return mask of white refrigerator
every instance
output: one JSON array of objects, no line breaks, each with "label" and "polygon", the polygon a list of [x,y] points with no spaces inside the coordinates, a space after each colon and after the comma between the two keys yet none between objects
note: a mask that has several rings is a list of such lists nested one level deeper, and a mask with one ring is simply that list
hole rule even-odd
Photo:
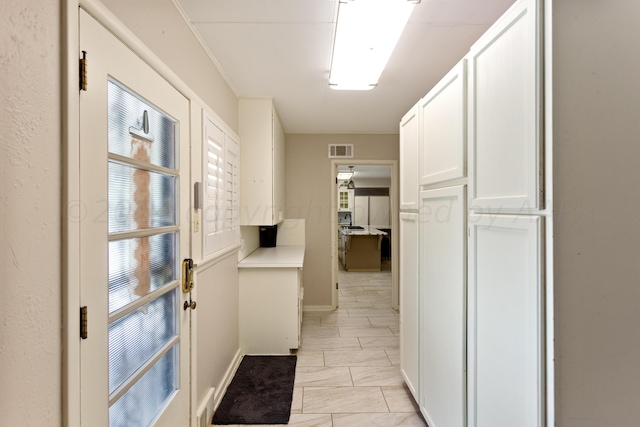
[{"label": "white refrigerator", "polygon": [[389,228],[390,220],[390,200],[389,196],[355,196],[353,219],[353,225],[366,226],[370,226],[378,228]]}]

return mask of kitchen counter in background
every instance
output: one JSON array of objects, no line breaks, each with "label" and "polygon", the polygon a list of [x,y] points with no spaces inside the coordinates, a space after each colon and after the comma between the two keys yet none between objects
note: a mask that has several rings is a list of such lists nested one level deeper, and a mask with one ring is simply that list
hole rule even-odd
[{"label": "kitchen counter in background", "polygon": [[368,226],[363,226],[359,228],[338,227],[338,250],[339,260],[347,271],[380,271],[382,254],[381,249],[383,236],[387,236],[387,233],[376,228]]},{"label": "kitchen counter in background", "polygon": [[340,226],[338,231],[345,235],[365,235],[382,236],[387,234],[387,233],[377,228],[370,226],[361,226],[360,225],[361,229],[351,227],[351,228],[344,226]]}]

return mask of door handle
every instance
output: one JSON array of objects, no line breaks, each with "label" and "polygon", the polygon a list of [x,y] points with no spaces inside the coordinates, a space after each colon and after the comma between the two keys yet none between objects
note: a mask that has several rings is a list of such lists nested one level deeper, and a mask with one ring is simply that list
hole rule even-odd
[{"label": "door handle", "polygon": [[182,263],[182,289],[183,293],[189,293],[194,288],[193,271],[193,260],[189,258],[185,258]]}]

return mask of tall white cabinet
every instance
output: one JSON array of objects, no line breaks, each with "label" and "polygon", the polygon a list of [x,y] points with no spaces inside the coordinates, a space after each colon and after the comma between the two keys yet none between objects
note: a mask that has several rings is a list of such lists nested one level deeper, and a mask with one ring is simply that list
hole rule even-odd
[{"label": "tall white cabinet", "polygon": [[464,427],[465,423],[466,381],[466,208],[466,87],[465,60],[462,60],[424,97],[402,119],[400,129],[401,165],[401,207],[400,284],[401,371],[423,414],[430,426]]},{"label": "tall white cabinet", "polygon": [[518,2],[472,46],[469,56],[469,131],[472,189],[470,201],[469,294],[468,414],[470,427],[495,426],[537,427],[545,424],[544,301],[543,259],[544,247],[544,174],[542,159],[543,147],[541,117],[542,111],[541,20],[541,1],[524,0]]},{"label": "tall white cabinet", "polygon": [[399,252],[399,261],[400,347],[401,373],[408,387],[415,399],[419,399],[419,382],[420,378],[419,365],[419,346],[420,342],[419,331],[419,229],[419,193],[418,138],[419,128],[418,105],[415,105],[401,120],[399,129],[400,137],[400,184],[399,193],[400,197]]},{"label": "tall white cabinet", "polygon": [[[544,113],[542,67],[542,0],[519,0],[473,45],[468,55],[404,116],[400,124],[401,210],[401,258],[416,246],[415,238],[402,230],[414,230],[412,195],[418,194],[418,255],[400,264],[401,371],[430,427],[542,427],[546,425],[545,343],[549,339],[545,335],[545,224],[552,215],[545,208],[545,182],[550,176],[542,161],[544,152],[541,118]],[[413,159],[417,148],[418,157],[417,178]],[[416,308],[413,299],[417,292],[419,304]]]}]

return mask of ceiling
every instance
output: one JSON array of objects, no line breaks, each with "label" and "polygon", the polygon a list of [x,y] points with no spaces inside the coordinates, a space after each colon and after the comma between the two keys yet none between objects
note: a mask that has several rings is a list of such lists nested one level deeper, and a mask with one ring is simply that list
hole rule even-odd
[{"label": "ceiling", "polygon": [[336,91],[329,88],[328,80],[338,0],[175,0],[182,8],[238,96],[272,96],[286,133],[397,133],[400,118],[448,72],[466,53],[475,41],[515,0],[423,0],[416,7],[376,87],[368,91]]}]

